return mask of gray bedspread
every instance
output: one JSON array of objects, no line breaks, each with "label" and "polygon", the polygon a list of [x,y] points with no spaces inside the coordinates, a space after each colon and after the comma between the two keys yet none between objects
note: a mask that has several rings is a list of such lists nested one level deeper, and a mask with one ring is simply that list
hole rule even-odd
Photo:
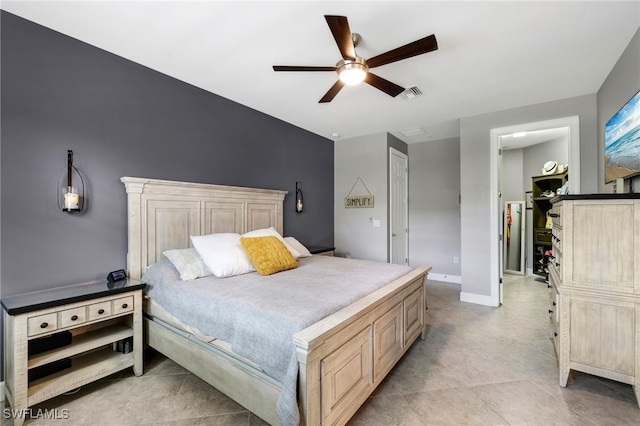
[{"label": "gray bedspread", "polygon": [[325,256],[313,256],[298,260],[298,268],[266,276],[253,273],[227,278],[206,277],[190,281],[181,281],[178,273],[169,261],[163,260],[150,267],[142,278],[147,284],[146,294],[181,321],[211,336],[215,336],[230,343],[234,351],[258,364],[267,374],[282,384],[283,390],[277,405],[277,415],[282,425],[297,425],[299,421],[296,392],[298,369],[295,347],[292,341],[292,335],[412,270],[407,266]]}]

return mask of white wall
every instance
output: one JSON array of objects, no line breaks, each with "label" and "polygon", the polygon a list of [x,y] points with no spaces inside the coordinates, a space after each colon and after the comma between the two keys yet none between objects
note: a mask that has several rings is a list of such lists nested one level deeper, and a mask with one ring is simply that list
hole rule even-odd
[{"label": "white wall", "polygon": [[[387,214],[388,194],[387,133],[366,136],[336,141],[334,147],[335,162],[334,167],[334,241],[337,255],[343,256],[347,253],[353,258],[387,262],[387,230],[388,225]],[[350,192],[358,177],[362,179],[368,189],[374,196],[375,208],[344,208],[344,199]],[[351,195],[369,195],[362,184],[358,182]],[[374,227],[371,220],[380,220],[380,227]]]},{"label": "white wall", "polygon": [[[460,282],[460,212],[459,208],[460,180],[460,146],[458,138],[452,138],[408,145],[409,159],[409,262],[411,266],[429,265],[433,267],[429,277],[454,282]],[[454,257],[458,257],[458,263],[454,263]]]}]

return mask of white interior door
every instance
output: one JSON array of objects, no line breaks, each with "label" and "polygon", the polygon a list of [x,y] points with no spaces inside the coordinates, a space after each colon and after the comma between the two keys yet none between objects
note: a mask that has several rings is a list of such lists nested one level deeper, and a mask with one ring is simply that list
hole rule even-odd
[{"label": "white interior door", "polygon": [[408,264],[408,157],[404,154],[390,147],[390,239],[390,262],[396,264]]}]

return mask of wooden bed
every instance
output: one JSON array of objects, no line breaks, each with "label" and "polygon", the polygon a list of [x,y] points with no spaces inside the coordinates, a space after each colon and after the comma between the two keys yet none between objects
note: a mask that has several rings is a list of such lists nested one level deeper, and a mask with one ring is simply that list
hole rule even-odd
[{"label": "wooden bed", "polygon": [[[424,286],[430,267],[419,267],[356,302],[293,335],[299,363],[298,396],[301,425],[325,425],[344,424],[349,420],[415,340],[426,333],[425,322],[426,300]],[[122,177],[128,196],[128,267],[131,278],[140,278],[147,267],[162,259],[164,250],[190,247],[190,236],[224,232],[244,233],[252,230],[272,227],[283,234],[283,201],[287,191],[235,187],[128,177]],[[233,399],[270,424],[279,424],[275,408],[280,392],[280,385],[251,366],[242,363],[176,329],[145,319],[145,339],[148,345],[167,356]]]}]

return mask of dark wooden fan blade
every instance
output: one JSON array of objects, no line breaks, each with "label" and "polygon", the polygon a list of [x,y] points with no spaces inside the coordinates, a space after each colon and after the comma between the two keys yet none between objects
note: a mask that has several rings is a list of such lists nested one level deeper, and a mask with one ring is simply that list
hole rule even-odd
[{"label": "dark wooden fan blade", "polygon": [[398,61],[433,51],[438,50],[437,40],[434,34],[392,50],[366,60],[367,65],[372,68]]},{"label": "dark wooden fan blade", "polygon": [[335,40],[339,49],[343,59],[349,59],[354,60],[356,56],[351,33],[347,18],[343,16],[325,15],[325,18]]},{"label": "dark wooden fan blade", "polygon": [[365,78],[365,82],[371,85],[393,97],[395,97],[401,93],[406,89],[398,85],[376,75],[369,72]]},{"label": "dark wooden fan blade", "polygon": [[323,66],[278,66],[273,66],[274,71],[336,71],[337,67]]},{"label": "dark wooden fan blade", "polygon": [[320,103],[326,103],[332,101],[333,99],[338,93],[345,84],[341,80],[337,80],[336,82],[323,97],[319,102]]}]

